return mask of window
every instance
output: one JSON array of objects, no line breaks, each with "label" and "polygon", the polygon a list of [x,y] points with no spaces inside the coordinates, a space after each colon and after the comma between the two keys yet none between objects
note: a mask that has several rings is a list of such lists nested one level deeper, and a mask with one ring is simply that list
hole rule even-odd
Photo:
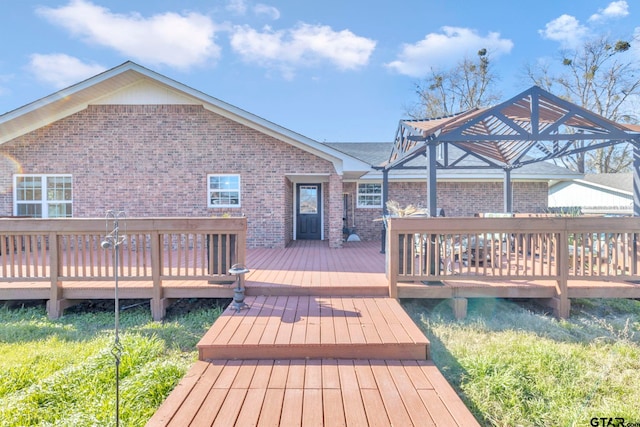
[{"label": "window", "polygon": [[208,175],[208,193],[209,207],[240,207],[240,175]]},{"label": "window", "polygon": [[72,175],[14,175],[14,214],[17,216],[23,216],[37,218],[57,218],[72,217]]},{"label": "window", "polygon": [[299,185],[299,210],[300,214],[318,214],[318,185]]},{"label": "window", "polygon": [[358,183],[357,204],[359,208],[378,208],[382,207],[382,183]]}]

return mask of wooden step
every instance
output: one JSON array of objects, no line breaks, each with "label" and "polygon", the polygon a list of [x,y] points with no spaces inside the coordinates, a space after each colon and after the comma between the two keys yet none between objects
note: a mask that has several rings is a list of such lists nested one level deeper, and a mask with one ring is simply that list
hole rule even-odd
[{"label": "wooden step", "polygon": [[200,361],[196,363],[148,422],[147,427],[199,425],[245,426],[252,425],[295,426],[339,426],[343,425],[374,426],[479,426],[477,421],[439,371],[432,361],[398,360],[217,360],[209,362]]},{"label": "wooden step", "polygon": [[324,358],[345,359],[373,359],[424,360],[429,358],[429,341],[394,298],[374,297],[270,296],[246,297],[249,308],[238,311],[229,306],[200,341],[197,346],[200,360],[227,359],[318,359]]},{"label": "wooden step", "polygon": [[253,296],[310,296],[369,297],[389,297],[389,288],[387,284],[381,285],[359,286],[347,285],[343,286],[339,285],[325,286],[294,286],[262,284],[249,283],[246,287],[246,295]]}]

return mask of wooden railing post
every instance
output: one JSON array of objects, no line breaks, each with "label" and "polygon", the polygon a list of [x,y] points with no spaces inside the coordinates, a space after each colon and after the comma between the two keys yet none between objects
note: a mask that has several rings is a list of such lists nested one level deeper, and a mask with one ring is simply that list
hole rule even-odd
[{"label": "wooden railing post", "polygon": [[398,298],[398,293],[397,286],[399,270],[399,250],[401,249],[399,246],[399,236],[397,231],[393,229],[392,220],[388,218],[387,229],[387,248],[386,255],[387,269],[389,284],[389,296],[392,298]]},{"label": "wooden railing post", "polygon": [[57,233],[55,232],[49,232],[49,267],[50,289],[50,295],[47,307],[48,317],[51,319],[58,319],[62,314],[63,309],[61,304],[62,298],[62,291],[61,284],[59,280],[60,260],[60,245]]},{"label": "wooden railing post", "polygon": [[[239,264],[246,266],[246,249],[247,229],[247,225],[246,220],[237,232],[236,236],[237,258]],[[241,274],[238,279],[239,281],[240,288],[245,288],[245,275]]]},{"label": "wooden railing post", "polygon": [[156,321],[162,320],[166,313],[166,306],[163,296],[162,281],[161,276],[162,262],[161,258],[162,254],[160,242],[161,236],[157,230],[153,230],[150,234],[151,252],[151,265],[153,289],[151,305],[152,318]]},{"label": "wooden railing post", "polygon": [[558,260],[556,264],[557,272],[559,278],[557,282],[557,294],[553,306],[556,317],[563,319],[569,318],[570,312],[570,301],[568,295],[568,280],[570,264],[569,258],[569,243],[567,221],[568,220],[563,221],[565,225],[559,233],[558,244]]}]

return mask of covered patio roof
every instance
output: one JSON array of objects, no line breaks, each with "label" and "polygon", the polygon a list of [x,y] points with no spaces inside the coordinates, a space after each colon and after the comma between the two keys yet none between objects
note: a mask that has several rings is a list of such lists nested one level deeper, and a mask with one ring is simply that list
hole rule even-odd
[{"label": "covered patio roof", "polygon": [[[382,170],[385,186],[389,170],[424,168],[411,161],[422,156],[427,156],[429,175],[429,209],[434,214],[436,210],[436,169],[479,168],[502,169],[505,173],[505,212],[511,212],[511,170],[530,164],[547,161],[582,152],[629,142],[634,147],[635,193],[635,215],[640,216],[640,199],[638,188],[638,173],[640,166],[640,126],[617,123],[560,98],[534,85],[529,89],[498,105],[487,108],[477,108],[450,116],[423,120],[400,120],[390,159],[377,169]],[[384,203],[386,193],[383,189]]]}]

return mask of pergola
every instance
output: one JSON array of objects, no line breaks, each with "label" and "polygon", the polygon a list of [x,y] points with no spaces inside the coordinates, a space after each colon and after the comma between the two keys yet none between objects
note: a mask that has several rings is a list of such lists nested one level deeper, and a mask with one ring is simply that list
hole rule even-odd
[{"label": "pergola", "polygon": [[395,169],[424,169],[424,164],[416,164],[418,159],[426,157],[428,174],[428,204],[430,215],[436,216],[436,169],[502,169],[504,173],[504,212],[512,212],[512,170],[530,164],[547,161],[570,155],[624,143],[630,143],[634,151],[634,216],[640,216],[640,126],[617,123],[564,100],[534,85],[529,89],[498,105],[487,108],[478,108],[447,117],[424,120],[404,120],[400,122],[390,157],[385,165],[375,168],[383,172],[383,214],[387,215],[386,206],[388,199],[388,172]]}]

